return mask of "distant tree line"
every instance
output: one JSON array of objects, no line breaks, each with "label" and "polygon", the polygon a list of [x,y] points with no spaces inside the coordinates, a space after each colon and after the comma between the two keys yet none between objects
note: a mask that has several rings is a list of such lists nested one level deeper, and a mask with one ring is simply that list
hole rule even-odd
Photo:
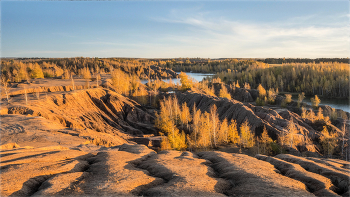
[{"label": "distant tree line", "polygon": [[[78,75],[82,76],[84,72],[88,71],[93,76],[100,74],[110,73],[114,69],[118,69],[130,75],[136,75],[142,78],[148,78],[150,70],[149,66],[158,64],[156,62],[145,59],[112,58],[89,58],[78,57],[74,58],[48,58],[44,59],[38,58],[5,59],[1,59],[1,78],[5,78],[8,82],[18,82],[32,78],[42,78],[59,77],[63,79],[67,79],[74,75]],[[151,72],[150,75],[155,74]]]},{"label": "distant tree line", "polygon": [[249,67],[260,67],[265,65],[265,63],[256,61],[251,59],[245,60],[231,59],[215,60],[207,59],[199,61],[199,60],[196,61],[191,59],[179,60],[171,59],[173,60],[160,61],[159,60],[158,65],[165,68],[169,68],[177,72],[184,72],[207,73],[213,73],[225,71],[230,70],[236,70],[239,72],[246,70]]},{"label": "distant tree line", "polygon": [[260,61],[270,64],[274,64],[293,63],[316,63],[316,64],[324,62],[329,62],[336,63],[334,62],[341,63],[349,63],[349,58],[318,58],[314,59],[304,58],[267,58],[263,60],[257,60]]}]

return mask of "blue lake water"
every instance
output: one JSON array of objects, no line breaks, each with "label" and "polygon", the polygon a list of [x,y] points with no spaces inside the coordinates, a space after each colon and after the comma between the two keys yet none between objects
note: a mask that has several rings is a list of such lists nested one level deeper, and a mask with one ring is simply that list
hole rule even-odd
[{"label": "blue lake water", "polygon": [[[342,110],[350,113],[350,104],[348,99],[336,99],[324,98],[320,98],[321,102],[320,105],[328,105],[333,108],[338,109],[342,109]],[[310,96],[305,96],[305,99],[302,101],[304,102],[310,105],[311,105],[311,98],[315,98]],[[296,101],[298,100],[298,96],[293,94],[292,99]]]},{"label": "blue lake water", "polygon": [[[214,75],[215,74],[201,73],[195,73],[185,72],[188,76],[194,79],[199,82],[203,80],[206,77]],[[175,83],[180,83],[180,79],[178,78],[172,78],[171,80]],[[147,80],[141,80],[142,83],[145,84],[149,81]],[[167,82],[171,81],[169,80],[171,79],[162,79],[162,81]],[[180,74],[180,72],[175,72],[178,74]]]}]

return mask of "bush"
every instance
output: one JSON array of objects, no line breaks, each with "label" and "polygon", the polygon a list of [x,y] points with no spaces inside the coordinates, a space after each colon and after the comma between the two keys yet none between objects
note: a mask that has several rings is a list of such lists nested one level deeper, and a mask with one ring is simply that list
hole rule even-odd
[{"label": "bush", "polygon": [[286,108],[287,106],[286,99],[283,99],[281,103],[281,107]]},{"label": "bush", "polygon": [[338,117],[338,115],[335,109],[333,107],[332,109],[331,116],[331,120],[336,120]]},{"label": "bush", "polygon": [[44,74],[45,79],[46,78],[50,78],[54,77],[54,76],[47,72],[43,72]]},{"label": "bush", "polygon": [[270,144],[272,155],[278,155],[276,154],[286,153],[286,152],[282,146],[280,145],[275,141],[271,142],[270,143]]}]

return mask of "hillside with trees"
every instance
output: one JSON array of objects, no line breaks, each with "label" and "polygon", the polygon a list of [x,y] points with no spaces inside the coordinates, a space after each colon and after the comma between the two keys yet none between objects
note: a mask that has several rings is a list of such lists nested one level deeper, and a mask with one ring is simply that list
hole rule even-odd
[{"label": "hillside with trees", "polygon": [[[1,194],[16,196],[45,195],[67,195],[78,196],[99,195],[172,195],[175,191],[178,196],[197,195],[214,195],[218,196],[244,194],[258,195],[265,194],[283,195],[287,193],[298,196],[320,195],[328,196],[347,195],[349,191],[347,162],[350,152],[348,122],[350,114],[341,110],[322,105],[317,94],[312,100],[312,105],[303,104],[305,93],[300,93],[297,101],[291,100],[291,94],[279,95],[278,90],[270,80],[278,72],[283,78],[294,77],[297,82],[302,73],[327,73],[326,78],[340,75],[348,69],[344,64],[330,63],[315,65],[284,65],[274,66],[251,60],[213,60],[219,67],[209,64],[207,70],[229,68],[234,70],[221,71],[216,78],[197,82],[183,72],[177,74],[168,68],[162,68],[159,61],[136,59],[110,59],[73,58],[69,59],[43,59],[3,60],[1,109],[2,127],[1,132],[2,170]],[[167,83],[160,79],[171,77],[180,79],[180,83],[175,83],[170,79]],[[245,77],[250,75],[255,77],[249,84]],[[334,65],[339,65],[338,71],[330,70]],[[234,171],[234,177],[227,176]],[[242,177],[237,182],[236,175]]]}]

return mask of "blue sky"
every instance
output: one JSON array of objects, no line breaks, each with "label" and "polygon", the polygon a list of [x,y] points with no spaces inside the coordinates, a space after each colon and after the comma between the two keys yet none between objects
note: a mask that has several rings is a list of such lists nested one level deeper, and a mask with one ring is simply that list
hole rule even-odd
[{"label": "blue sky", "polygon": [[240,58],[293,57],[307,58],[328,57],[349,57],[350,50],[349,1],[342,1],[205,1],[79,1],[1,1],[1,57],[131,57],[154,58],[193,57],[212,58],[228,58],[233,57]]}]

